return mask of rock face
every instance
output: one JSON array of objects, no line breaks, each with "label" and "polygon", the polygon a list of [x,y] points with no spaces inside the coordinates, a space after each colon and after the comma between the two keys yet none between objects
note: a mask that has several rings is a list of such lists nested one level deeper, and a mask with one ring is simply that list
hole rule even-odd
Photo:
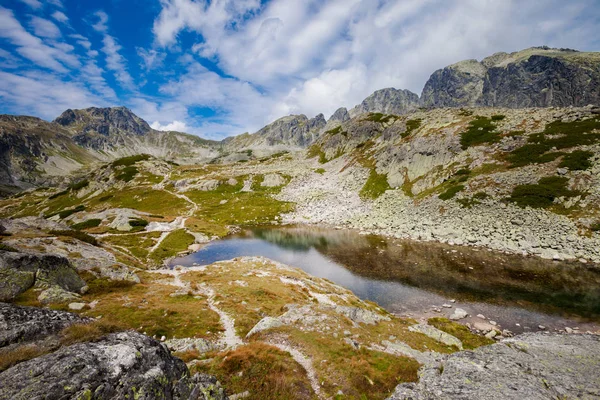
[{"label": "rock face", "polygon": [[[0,373],[1,390],[0,400],[22,400],[35,398],[54,399],[122,399],[126,398],[147,399],[208,399],[223,400],[227,397],[215,378],[205,375],[195,375],[191,377],[184,362],[172,356],[164,345],[146,336],[133,332],[112,333],[92,343],[78,343],[17,364]],[[74,323],[87,322],[76,315],[64,312],[39,309],[31,307],[19,307],[0,303],[0,349],[33,340],[40,341]]]},{"label": "rock face", "polygon": [[75,138],[79,144],[91,144],[93,135],[97,134],[106,137],[116,136],[123,133],[127,134],[144,135],[149,133],[152,130],[148,124],[125,107],[103,108],[97,108],[94,107],[83,110],[75,110],[69,109],[62,113],[54,122],[65,127],[77,127],[78,134]]},{"label": "rock face", "polygon": [[428,367],[421,371],[419,383],[400,384],[389,400],[414,399],[537,399],[562,398],[597,398],[600,394],[600,380],[598,379],[597,366],[600,361],[600,335],[565,335],[536,333],[518,336],[493,345],[450,355],[442,364]]},{"label": "rock face", "polygon": [[301,148],[306,147],[314,142],[319,136],[320,131],[325,127],[326,123],[323,114],[318,114],[315,118],[309,119],[304,115],[292,115],[281,118],[266,126],[260,130],[253,134],[246,134],[227,139],[223,142],[226,150],[233,151],[237,151],[243,149],[259,149],[267,147],[284,147]]},{"label": "rock face", "polygon": [[408,90],[391,88],[387,88],[376,91],[351,110],[349,114],[353,118],[359,115],[367,113],[378,113],[398,115],[406,114],[419,108],[419,96]]},{"label": "rock face", "polygon": [[9,301],[33,286],[49,288],[58,287],[65,291],[79,293],[85,290],[86,285],[66,258],[53,255],[46,255],[30,254],[0,251],[0,301]]},{"label": "rock face", "polygon": [[509,54],[505,53],[498,53],[486,58],[480,62],[473,60],[462,61],[434,72],[424,87],[421,98],[422,105],[429,107],[453,107],[476,106],[503,107],[509,108],[582,106],[600,103],[600,55],[596,53],[585,53],[567,49],[552,49],[545,47],[537,47]]}]

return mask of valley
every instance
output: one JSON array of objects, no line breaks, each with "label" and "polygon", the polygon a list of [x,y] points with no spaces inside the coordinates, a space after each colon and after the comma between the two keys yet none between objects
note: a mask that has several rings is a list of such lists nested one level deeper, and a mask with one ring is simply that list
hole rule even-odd
[{"label": "valley", "polygon": [[[507,95],[501,68],[508,64],[519,71],[519,79],[545,79],[529,70],[550,59],[571,69],[562,78],[578,84],[598,54],[535,47],[512,54],[497,54],[480,62],[464,61],[434,73],[420,96],[405,90],[382,89],[349,110],[341,108],[330,117],[285,116],[256,132],[213,142],[182,133],[157,131],[125,107],[67,110],[51,123],[31,117],[0,116],[2,182],[0,248],[0,358],[1,400],[44,393],[44,379],[57,383],[70,398],[130,397],[135,398],[194,398],[191,392],[215,399],[408,399],[423,394],[485,396],[494,381],[498,396],[510,396],[516,384],[523,393],[593,397],[600,393],[595,371],[599,359],[600,305],[600,109],[593,90],[580,98],[569,93],[543,97],[527,92]],[[96,368],[90,376],[111,378],[101,384],[76,374],[72,385],[59,369],[36,369],[56,357]],[[40,378],[23,387],[23,375],[33,370]],[[491,377],[484,367],[471,369],[473,365],[494,365]],[[448,82],[463,88],[457,95]],[[463,375],[473,384],[460,383]]]}]

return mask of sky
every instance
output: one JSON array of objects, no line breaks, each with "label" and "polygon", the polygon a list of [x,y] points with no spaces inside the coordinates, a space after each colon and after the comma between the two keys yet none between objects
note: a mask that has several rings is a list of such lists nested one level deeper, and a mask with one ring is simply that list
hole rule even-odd
[{"label": "sky", "polygon": [[500,51],[511,52],[534,46],[568,47],[584,51],[600,51],[600,0],[183,0],[0,0],[0,113],[31,115],[51,121],[68,108],[125,106],[160,130],[177,130],[215,139],[257,130],[281,116],[304,113],[310,118],[322,112],[327,119],[339,107],[351,108],[377,89],[389,87],[408,89],[419,95],[431,72],[464,59],[480,59]]}]

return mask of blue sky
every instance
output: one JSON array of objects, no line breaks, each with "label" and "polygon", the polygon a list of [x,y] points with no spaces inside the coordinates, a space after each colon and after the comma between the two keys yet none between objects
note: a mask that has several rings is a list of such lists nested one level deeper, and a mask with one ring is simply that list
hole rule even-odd
[{"label": "blue sky", "polygon": [[339,106],[352,107],[375,90],[386,87],[407,88],[419,94],[426,80],[434,70],[463,59],[484,57],[499,51],[510,52],[537,45],[596,51],[600,49],[600,2],[596,0],[386,0],[94,0],[0,0],[0,113],[34,115],[51,121],[67,108],[83,108],[93,106],[127,106],[157,129],[174,129],[213,138],[255,131],[276,118],[290,114],[303,113],[311,117],[321,112],[328,118]]}]

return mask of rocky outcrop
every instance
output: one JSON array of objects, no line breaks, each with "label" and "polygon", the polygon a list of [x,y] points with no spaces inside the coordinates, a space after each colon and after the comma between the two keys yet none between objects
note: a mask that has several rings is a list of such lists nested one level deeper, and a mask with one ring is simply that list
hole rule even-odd
[{"label": "rocky outcrop", "polygon": [[368,97],[359,105],[353,108],[349,113],[353,118],[359,115],[367,113],[378,113],[398,115],[406,114],[419,108],[419,96],[411,91],[403,89],[387,88],[376,91]]},{"label": "rocky outcrop", "polygon": [[505,53],[497,53],[479,62],[475,60],[462,61],[434,72],[424,87],[421,98],[422,105],[429,107],[452,107],[481,106],[514,108],[584,106],[590,104],[600,104],[600,54],[579,52],[568,49],[553,49],[545,47],[536,47],[509,54]]},{"label": "rocky outcrop", "polygon": [[20,344],[34,340],[40,340],[50,335],[54,334],[71,325],[77,323],[89,322],[89,319],[83,318],[75,314],[47,309],[42,308],[17,306],[5,303],[0,303],[0,348],[15,344]]},{"label": "rocky outcrop", "polygon": [[77,110],[68,109],[55,119],[54,122],[67,128],[73,128],[78,132],[75,138],[78,143],[84,145],[93,145],[92,135],[97,134],[106,137],[116,136],[120,134],[132,134],[141,136],[149,133],[151,129],[147,122],[137,116],[125,107],[101,108],[92,107],[87,109]]},{"label": "rocky outcrop", "polygon": [[[35,398],[54,399],[121,399],[125,398],[148,399],[196,399],[225,400],[227,396],[214,377],[198,374],[191,376],[184,362],[170,354],[166,346],[144,335],[131,331],[110,334],[93,342],[79,343],[66,347],[44,347],[50,353],[21,362],[0,373],[1,390],[0,400],[22,400]],[[9,346],[13,349],[26,342],[33,341],[42,345],[46,339],[73,323],[85,323],[90,322],[71,313],[27,307],[20,307],[0,303],[0,351]]]},{"label": "rocky outcrop", "polygon": [[596,398],[600,396],[600,382],[597,378],[597,366],[600,361],[600,335],[565,335],[537,333],[523,335],[504,340],[500,343],[470,351],[454,353],[438,365],[428,366],[421,370],[419,383],[400,384],[389,400],[416,399],[428,400],[445,399],[534,399],[561,398]]},{"label": "rocky outcrop", "polygon": [[344,122],[350,119],[350,115],[347,109],[343,107],[341,107],[334,112],[328,121],[328,122],[331,121]]},{"label": "rocky outcrop", "polygon": [[48,289],[57,287],[67,292],[81,293],[88,289],[85,282],[82,280],[66,258],[53,255],[31,254],[2,251],[0,249],[0,301],[9,301],[34,286]]}]

